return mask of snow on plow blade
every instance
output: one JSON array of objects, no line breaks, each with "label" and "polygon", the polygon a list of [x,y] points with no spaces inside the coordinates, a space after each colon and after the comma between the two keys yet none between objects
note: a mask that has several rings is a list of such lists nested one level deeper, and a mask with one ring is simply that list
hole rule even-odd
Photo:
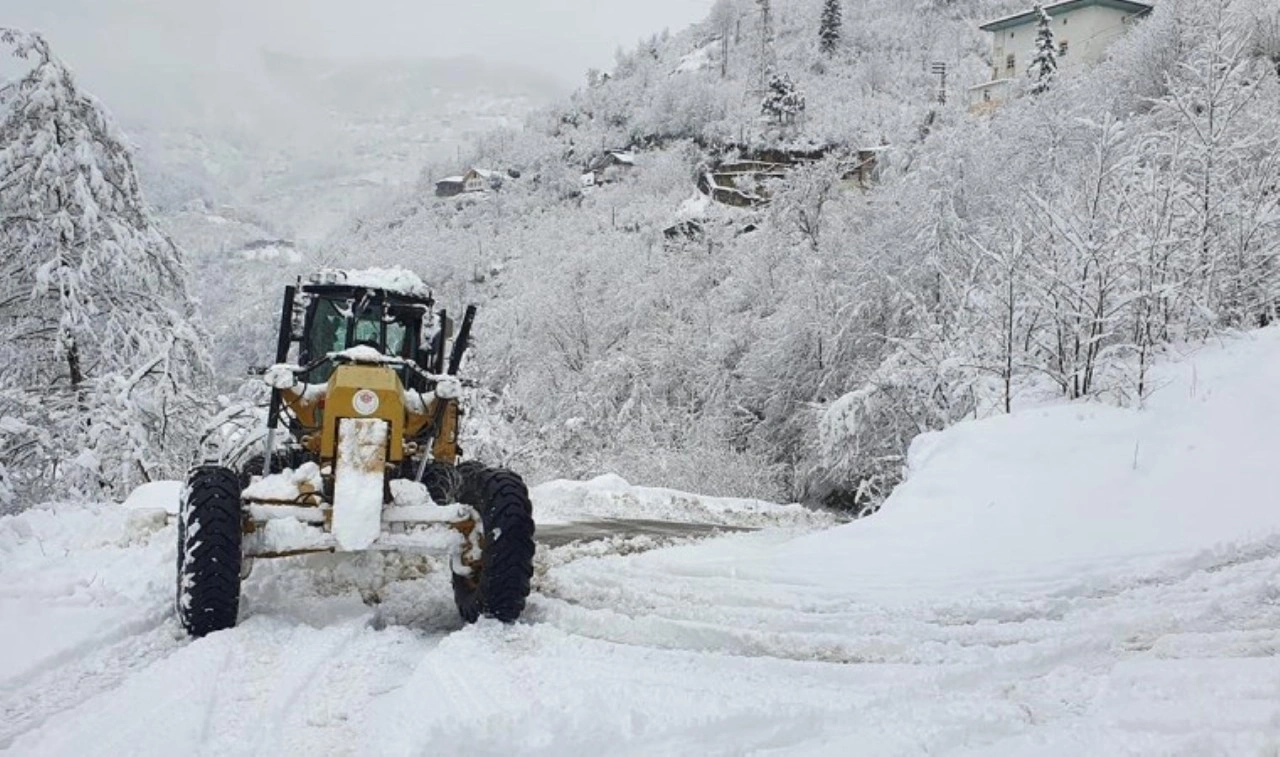
[{"label": "snow on plow blade", "polygon": [[244,506],[243,556],[248,557],[278,557],[317,552],[400,551],[453,556],[456,569],[466,575],[466,567],[480,558],[481,518],[469,505],[438,506],[432,502],[424,485],[408,479],[385,480],[388,423],[380,419],[341,419],[339,423],[340,434],[332,484],[333,502],[323,496],[325,485],[320,467],[313,462],[259,479],[241,493]]},{"label": "snow on plow blade", "polygon": [[338,453],[335,465],[332,533],[340,549],[344,551],[359,551],[367,549],[380,536],[388,424],[380,418],[341,418],[338,427]]},{"label": "snow on plow blade", "polygon": [[[474,551],[478,557],[479,516],[471,506],[459,505],[417,505],[380,507],[377,536],[360,550],[379,551],[399,551],[438,555],[469,555]],[[326,530],[326,522],[334,511],[328,508],[267,504],[250,504],[247,512],[255,523],[253,531],[244,536],[244,555],[250,557],[276,557],[317,552],[353,551],[341,544],[334,533]]]}]

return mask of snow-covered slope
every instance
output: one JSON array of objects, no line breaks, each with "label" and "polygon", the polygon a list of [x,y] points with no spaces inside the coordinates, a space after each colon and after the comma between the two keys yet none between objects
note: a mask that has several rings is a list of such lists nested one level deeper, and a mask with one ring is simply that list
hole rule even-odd
[{"label": "snow-covered slope", "polygon": [[[1273,754],[1280,746],[1280,490],[1273,433],[1280,418],[1280,329],[1272,328],[1213,345],[1159,366],[1160,387],[1142,412],[1085,404],[1049,407],[967,424],[917,440],[909,477],[875,517],[819,532],[770,529],[640,554],[582,557],[571,548],[543,552],[529,610],[521,624],[462,627],[440,574],[394,583],[377,611],[362,606],[353,587],[370,571],[332,560],[260,564],[249,583],[240,627],[193,643],[182,639],[166,609],[172,584],[172,528],[142,512],[113,507],[51,507],[0,520],[0,743],[18,754],[897,754],[1024,755]],[[570,512],[600,491],[624,491],[619,481],[541,488],[545,507]],[[424,568],[405,563],[383,567],[409,579]]]}]

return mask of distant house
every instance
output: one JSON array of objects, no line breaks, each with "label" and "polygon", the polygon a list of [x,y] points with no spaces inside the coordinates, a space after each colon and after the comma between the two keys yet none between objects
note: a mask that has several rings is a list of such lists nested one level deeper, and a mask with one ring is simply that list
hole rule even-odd
[{"label": "distant house", "polygon": [[440,197],[450,197],[465,193],[481,192],[492,189],[496,190],[501,188],[503,181],[502,173],[478,168],[471,168],[462,175],[447,177],[436,182],[435,194]]},{"label": "distant house", "polygon": [[590,163],[581,178],[582,186],[594,186],[612,181],[623,171],[631,169],[635,166],[635,156],[630,150],[605,150]]},{"label": "distant house", "polygon": [[698,178],[698,188],[718,203],[743,208],[759,206],[767,203],[772,195],[771,183],[786,178],[791,165],[755,160],[739,160],[721,164]]},{"label": "distant house", "polygon": [[[796,167],[810,164],[824,156],[821,151],[801,154],[772,153],[765,156],[782,162],[755,157],[723,162],[696,175],[697,189],[718,203],[743,208],[755,207],[767,204],[771,199],[777,182],[785,180]],[[883,146],[859,149],[842,162],[840,175],[845,187],[867,190],[879,181],[884,162],[883,156],[890,146]]]},{"label": "distant house", "polygon": [[[1151,12],[1153,5],[1131,0],[1066,0],[1043,6],[1043,10],[1050,16],[1058,51],[1058,70],[1060,76],[1069,76],[1101,60],[1112,43],[1126,32],[1135,20]],[[1012,93],[1012,85],[1025,73],[1033,58],[1040,15],[1033,9],[987,22],[979,29],[992,34],[992,80],[969,89],[970,111],[979,112],[990,111],[1006,101]]]}]

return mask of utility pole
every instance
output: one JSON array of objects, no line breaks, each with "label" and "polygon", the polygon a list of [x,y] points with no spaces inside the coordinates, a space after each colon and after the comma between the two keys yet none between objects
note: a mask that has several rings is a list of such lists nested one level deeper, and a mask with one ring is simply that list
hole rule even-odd
[{"label": "utility pole", "polygon": [[939,103],[946,104],[947,100],[946,81],[947,83],[947,64],[944,62],[933,62],[931,68],[931,73],[940,77],[940,85],[937,96]]}]

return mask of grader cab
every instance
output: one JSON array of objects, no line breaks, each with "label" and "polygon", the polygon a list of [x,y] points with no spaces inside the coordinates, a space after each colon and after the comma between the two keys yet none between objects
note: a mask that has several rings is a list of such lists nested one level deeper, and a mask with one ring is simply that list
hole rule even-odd
[{"label": "grader cab", "polygon": [[450,319],[415,275],[397,269],[360,272],[323,271],[305,284],[285,288],[275,364],[261,373],[271,390],[264,429],[249,455],[222,455],[190,469],[179,515],[177,611],[188,633],[197,637],[236,625],[241,585],[255,559],[320,553],[403,552],[448,556],[457,608],[468,623],[484,615],[513,623],[524,609],[532,570],[534,525],[526,487],[517,474],[463,459],[458,440],[463,382],[457,375],[468,346],[475,308],[469,307],[455,337]]}]

